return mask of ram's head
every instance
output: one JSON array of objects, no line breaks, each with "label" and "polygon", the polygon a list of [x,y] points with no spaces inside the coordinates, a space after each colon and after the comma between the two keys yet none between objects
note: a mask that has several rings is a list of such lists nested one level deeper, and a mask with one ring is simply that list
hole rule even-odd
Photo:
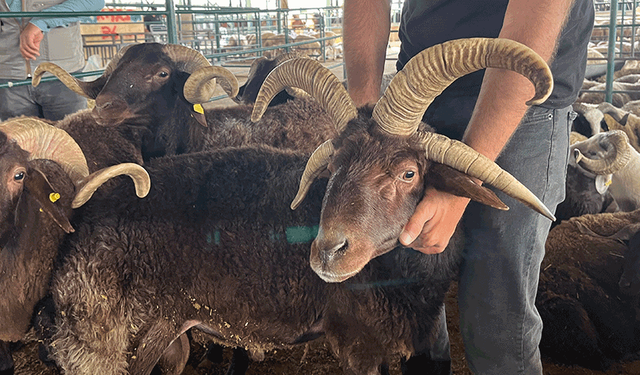
[{"label": "ram's head", "polygon": [[268,76],[257,98],[252,119],[259,119],[271,98],[285,87],[298,87],[316,98],[334,118],[340,136],[322,144],[310,158],[301,180],[299,191],[292,204],[293,209],[300,204],[314,179],[325,173],[331,174],[323,203],[319,233],[311,247],[311,266],[318,275],[328,282],[343,281],[360,271],[372,258],[392,250],[398,243],[397,239],[427,187],[432,186],[502,209],[507,208],[491,191],[474,183],[470,177],[476,178],[533,208],[551,219],[553,215],[527,188],[493,162],[464,144],[427,130],[421,119],[429,104],[452,82],[459,77],[486,67],[502,68],[519,72],[531,80],[536,88],[535,97],[527,104],[539,104],[547,98],[554,85],[548,65],[534,52],[525,46],[509,40],[477,38],[447,42],[424,51],[416,56],[395,76],[382,97],[373,108],[356,109],[347,92],[335,76],[317,62],[305,59],[294,59],[281,64]]}]

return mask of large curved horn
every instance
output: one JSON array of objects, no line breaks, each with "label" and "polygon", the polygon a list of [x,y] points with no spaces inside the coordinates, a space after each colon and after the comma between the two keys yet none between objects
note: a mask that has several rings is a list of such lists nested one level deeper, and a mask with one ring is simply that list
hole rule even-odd
[{"label": "large curved horn", "polygon": [[48,159],[57,162],[70,177],[76,186],[80,180],[90,174],[85,157],[79,146],[67,132],[35,118],[27,117],[18,117],[4,122],[0,124],[0,131],[4,132],[8,138],[15,140],[21,148],[30,153],[30,159]]},{"label": "large curved horn", "polygon": [[449,41],[429,48],[414,56],[392,80],[387,89],[374,108],[373,117],[382,129],[392,134],[408,136],[416,131],[424,113],[435,98],[457,78],[484,68],[502,68],[517,72],[528,78],[536,86],[536,95],[526,104],[531,105],[543,103],[553,90],[553,79],[548,65],[537,53],[520,43],[506,39],[470,38]]},{"label": "large curved horn", "polygon": [[211,64],[207,58],[200,52],[191,48],[176,44],[167,44],[163,46],[163,50],[172,61],[176,62],[178,69],[190,74],[203,67],[211,66]]},{"label": "large curved horn", "polygon": [[128,45],[120,49],[119,51],[110,61],[100,77],[90,82],[85,82],[74,77],[65,70],[54,63],[46,62],[41,63],[36,69],[32,78],[32,84],[34,87],[39,85],[42,77],[47,72],[52,74],[58,78],[63,84],[74,92],[89,99],[95,99],[111,74],[117,66],[121,58],[132,45]]},{"label": "large curved horn", "polygon": [[144,168],[137,164],[133,163],[123,163],[117,165],[105,168],[95,172],[81,180],[78,185],[78,191],[72,202],[72,208],[78,208],[88,201],[97,189],[108,180],[117,176],[124,175],[130,176],[135,185],[136,195],[141,198],[145,197],[148,193],[150,189],[150,177]]},{"label": "large curved horn", "polygon": [[341,132],[349,121],[357,116],[357,110],[345,88],[333,73],[317,61],[305,58],[295,58],[279,64],[266,78],[257,96],[251,118],[252,122],[256,122],[261,118],[273,97],[288,87],[296,87],[302,89],[316,99],[332,118],[339,132]]},{"label": "large curved horn", "polygon": [[454,140],[437,133],[426,132],[419,134],[422,138],[421,142],[425,149],[429,159],[436,162],[449,166],[470,176],[478,179],[500,190],[555,222],[555,217],[547,207],[530,191],[514,177],[488,158],[460,141]]},{"label": "large curved horn", "polygon": [[[175,44],[168,44],[163,47],[163,50],[172,61],[176,62],[178,69],[187,73],[192,74],[200,69],[211,67],[209,60],[200,52],[191,48]],[[199,104],[208,101],[212,96],[217,82],[209,80],[200,82],[194,80],[190,83],[192,92],[185,92],[185,97],[188,96],[192,99],[186,99],[193,103]],[[205,100],[199,100],[203,97],[208,96]]]},{"label": "large curved horn", "polygon": [[316,149],[307,162],[306,166],[301,179],[298,191],[290,206],[292,210],[296,209],[302,201],[308,192],[313,182],[326,168],[334,151],[332,140],[327,140]]},{"label": "large curved horn", "polygon": [[224,67],[216,66],[207,66],[199,69],[192,73],[185,83],[183,91],[186,100],[193,104],[199,104],[207,102],[213,95],[215,88],[216,79],[228,96],[233,98],[238,95],[239,85],[237,79],[234,74]]},{"label": "large curved horn", "polygon": [[582,141],[572,146],[576,161],[581,167],[594,174],[599,175],[612,174],[625,167],[631,159],[631,152],[628,137],[622,130],[614,130],[607,133],[601,133],[608,139],[611,146],[607,150],[605,157],[601,159],[591,159],[583,155],[579,148]]}]

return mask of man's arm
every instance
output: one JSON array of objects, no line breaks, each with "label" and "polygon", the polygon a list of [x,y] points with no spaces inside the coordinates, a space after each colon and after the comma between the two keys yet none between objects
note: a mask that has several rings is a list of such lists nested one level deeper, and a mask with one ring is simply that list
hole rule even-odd
[{"label": "man's arm", "polygon": [[[473,148],[491,159],[495,160],[517,127],[527,109],[525,102],[533,96],[534,90],[532,84],[525,78],[516,73],[497,69],[487,69],[477,103],[463,140]],[[518,41],[530,47],[548,61],[552,58],[556,43],[572,4],[572,0],[543,0],[534,2],[526,0],[510,0],[499,37]],[[469,199],[458,197],[429,188],[400,237],[400,243],[426,253],[438,253],[445,249],[469,201]]]},{"label": "man's arm", "polygon": [[[105,0],[68,0],[54,6],[42,10],[42,12],[73,12],[96,11],[100,11],[105,5]],[[62,18],[32,18],[30,22],[46,33],[49,29],[61,26],[67,26],[71,23],[82,19],[78,17],[66,17]]]},{"label": "man's arm", "polygon": [[[65,17],[63,18],[32,18],[21,32],[20,37],[20,51],[23,57],[28,60],[35,60],[39,54],[40,44],[44,36],[43,33],[48,31],[52,28],[60,26],[67,26],[71,23],[82,19],[77,17]],[[104,6],[104,0],[68,0],[60,4],[42,10],[42,12],[62,12],[85,11],[100,11]]]},{"label": "man's arm", "polygon": [[386,53],[390,30],[390,0],[345,0],[344,4],[343,25],[344,57],[349,93],[357,107],[367,104],[374,103],[379,99],[381,82],[384,69]]}]

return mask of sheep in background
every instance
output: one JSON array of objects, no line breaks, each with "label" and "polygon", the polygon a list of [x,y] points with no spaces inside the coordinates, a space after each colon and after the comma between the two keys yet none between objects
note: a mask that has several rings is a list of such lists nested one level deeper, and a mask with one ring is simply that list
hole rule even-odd
[{"label": "sheep in background", "polygon": [[[573,157],[567,167],[565,190],[565,199],[556,208],[556,221],[552,223],[552,227],[572,217],[603,212],[617,209],[609,191],[604,183],[610,181],[603,176],[599,177],[577,166]],[[574,103],[573,108],[577,115],[573,122],[570,137],[570,145],[583,141],[601,132],[603,127],[607,129],[603,113],[596,104]]]},{"label": "sheep in background", "polygon": [[[612,104],[617,107],[621,107],[627,102],[640,99],[640,84],[613,81],[613,91],[626,91],[613,93],[612,100]],[[605,92],[589,92],[592,91],[605,91],[605,84],[598,84],[591,87],[587,91],[580,94],[577,101],[585,103],[593,103],[595,104],[604,102],[605,96]]]},{"label": "sheep in background", "polygon": [[[261,57],[253,61],[249,70],[246,82],[239,88],[237,96],[233,100],[241,104],[248,104],[253,105],[258,94],[260,88],[269,73],[278,65],[287,60],[298,57],[303,57],[298,52],[292,52],[278,55],[274,58]],[[275,106],[294,99],[294,96],[288,93],[287,90],[283,90],[275,96],[269,106]]]},{"label": "sheep in background", "polygon": [[[324,44],[326,53],[325,57],[329,59],[335,60],[339,54],[340,49],[338,48],[341,43],[342,42],[338,42],[339,35],[331,31],[324,31],[324,38],[332,38],[322,41],[318,41]],[[318,39],[323,37],[323,33],[319,32],[315,32],[311,34],[311,36]]]},{"label": "sheep in background", "polygon": [[586,140],[571,145],[571,159],[570,164],[579,166],[586,171],[596,175],[596,181],[600,180],[603,189],[607,188],[620,210],[625,211],[631,211],[640,208],[640,178],[638,174],[640,167],[640,153],[630,146],[628,138],[624,132],[619,130],[613,130],[598,134]]},{"label": "sheep in background", "polygon": [[[615,361],[620,361],[635,355],[640,348],[640,322],[638,318],[639,298],[626,291],[637,287],[638,270],[628,258],[630,252],[637,254],[638,248],[631,248],[625,244],[632,238],[637,238],[640,225],[640,210],[630,212],[624,212],[593,214],[576,217],[562,223],[551,230],[546,243],[546,253],[542,266],[536,304],[544,323],[540,349],[542,354],[556,362],[599,370],[605,370]],[[625,269],[629,270],[626,277],[622,276]]]},{"label": "sheep in background", "polygon": [[321,49],[322,47],[319,41],[313,36],[304,34],[299,34],[301,35],[297,35],[293,41],[295,43],[307,42],[308,43],[292,46],[291,50],[299,53],[304,56],[311,57],[316,57],[321,56]]},{"label": "sheep in background", "polygon": [[576,132],[588,138],[596,134],[601,132],[604,122],[604,115],[597,105],[578,102],[575,102],[572,106],[577,115],[572,124],[572,131]]},{"label": "sheep in background", "polygon": [[83,82],[72,77],[66,72],[50,64],[38,67],[34,76],[34,83],[38,82],[41,76],[46,70],[58,76],[66,85],[79,94],[96,99],[96,106],[92,112],[97,123],[126,129],[142,134],[141,150],[145,161],[153,157],[192,152],[224,146],[237,146],[247,144],[266,144],[278,147],[312,151],[322,142],[336,133],[326,112],[311,99],[301,98],[270,109],[262,121],[254,124],[249,121],[252,105],[245,105],[202,110],[199,104],[208,101],[212,94],[216,82],[210,82],[210,78],[217,78],[217,82],[233,97],[237,95],[237,80],[227,69],[213,66],[199,52],[183,46],[145,43],[130,46],[111,61],[104,74],[93,82]]},{"label": "sheep in background", "polygon": [[620,111],[625,114],[621,118],[619,113],[612,115],[608,113],[604,114],[603,118],[609,129],[623,131],[627,136],[631,145],[635,150],[640,152],[640,117],[637,116],[631,113]]}]

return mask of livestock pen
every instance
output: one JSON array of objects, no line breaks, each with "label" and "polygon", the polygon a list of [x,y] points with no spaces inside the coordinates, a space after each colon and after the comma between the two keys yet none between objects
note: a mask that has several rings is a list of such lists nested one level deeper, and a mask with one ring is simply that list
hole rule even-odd
[{"label": "livestock pen", "polygon": [[[72,12],[72,16],[85,17],[81,23],[84,53],[87,63],[83,72],[73,74],[78,78],[98,76],[110,60],[124,46],[135,43],[154,42],[180,44],[200,51],[213,64],[228,67],[241,79],[246,76],[252,61],[258,57],[284,51],[297,51],[319,60],[331,68],[341,67],[342,8],[337,6],[292,9],[284,8],[263,9],[250,7],[226,7],[210,4],[199,6],[187,4],[174,4],[173,0],[159,2],[129,3],[121,2],[107,3],[101,12]],[[0,16],[9,18],[30,17],[62,17],[71,14],[64,12],[16,12],[4,13],[0,12]],[[0,84],[0,89],[32,84],[29,76],[22,80]],[[276,43],[268,42],[268,37],[278,35],[281,39]],[[213,97],[211,101],[223,99],[227,96],[222,94]],[[56,78],[44,77],[44,82]],[[300,34],[306,37],[295,40]]]},{"label": "livestock pen", "polygon": [[[132,16],[133,20],[120,20],[114,15],[113,23],[101,26],[113,30],[116,23],[136,25],[147,16],[159,16],[155,19],[147,21],[149,29],[141,32],[137,30],[102,35],[99,43],[85,45],[86,58],[98,55],[101,63],[124,45],[152,40],[161,42],[172,41],[190,46],[203,52],[213,63],[230,67],[241,76],[251,60],[278,47],[264,47],[262,41],[252,44],[231,45],[232,36],[240,40],[259,25],[262,32],[278,31],[272,16],[291,14],[291,26],[295,17],[295,10],[256,11],[260,14],[270,14],[268,19],[258,22],[254,15],[255,10],[245,8],[241,10],[225,8],[203,7],[202,12],[196,7],[176,6],[175,24],[168,23],[171,17],[162,5],[142,4],[140,10],[133,10],[135,5],[114,3],[114,7],[127,7],[121,14]],[[280,351],[269,354],[264,362],[252,364],[248,374],[339,374],[338,364],[323,343],[316,343],[306,348],[290,351]],[[220,358],[222,363],[214,363],[216,358],[203,347],[195,347],[185,374],[225,374],[230,358],[230,352],[225,352]],[[461,342],[457,330],[457,309],[455,299],[455,290],[451,290],[447,302],[449,328],[451,332],[454,374],[468,374]],[[607,372],[592,371],[579,368],[568,368],[545,363],[545,374],[629,374],[640,373],[640,365],[632,363],[628,365],[615,367]],[[58,374],[55,370],[33,362],[34,367],[22,368],[16,374]],[[610,54],[614,66],[637,57],[633,52]],[[635,17],[631,22],[623,17],[610,27],[621,29],[635,29]],[[341,68],[341,60],[328,60],[325,55],[321,60],[339,72]],[[38,357],[36,353],[25,351],[21,360]],[[281,30],[296,30],[283,22]],[[387,67],[388,72],[395,70],[391,59]],[[629,10],[624,5],[619,12],[629,15]],[[34,350],[38,347],[32,343],[24,349]],[[278,48],[295,47],[293,40],[289,40],[288,46]],[[86,72],[87,76],[101,73],[99,69],[96,73]],[[606,8],[602,13],[606,18]],[[631,6],[636,8],[635,0]],[[212,105],[224,102],[216,101]],[[30,84],[29,80],[22,84]]]}]

